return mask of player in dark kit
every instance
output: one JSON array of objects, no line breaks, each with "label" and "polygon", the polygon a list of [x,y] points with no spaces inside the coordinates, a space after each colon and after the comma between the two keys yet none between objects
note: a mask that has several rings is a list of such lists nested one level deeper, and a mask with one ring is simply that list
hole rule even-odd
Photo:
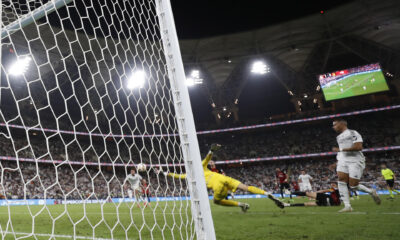
[{"label": "player in dark kit", "polygon": [[296,181],[292,181],[292,184],[294,191],[300,191],[300,189],[299,185]]},{"label": "player in dark kit", "polygon": [[282,198],[284,198],[283,192],[284,194],[284,189],[288,191],[289,191],[290,197],[290,199],[292,199],[292,195],[290,191],[290,186],[288,182],[288,177],[280,168],[276,168],[276,181],[279,182],[280,193]]},{"label": "player in dark kit", "polygon": [[331,189],[321,190],[317,192],[293,192],[294,195],[301,196],[306,196],[308,197],[316,200],[315,202],[295,203],[290,204],[284,203],[285,208],[286,207],[293,207],[314,206],[337,206],[341,205],[341,202],[338,188],[336,183],[331,183]]},{"label": "player in dark kit", "polygon": [[143,199],[146,199],[146,201],[144,205],[146,207],[148,205],[150,205],[150,192],[149,187],[146,180],[144,179],[142,179],[141,188],[142,186],[142,193]]}]

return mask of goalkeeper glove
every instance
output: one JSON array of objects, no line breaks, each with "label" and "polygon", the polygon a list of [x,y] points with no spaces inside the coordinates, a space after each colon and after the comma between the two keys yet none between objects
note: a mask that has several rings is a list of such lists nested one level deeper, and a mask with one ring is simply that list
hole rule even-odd
[{"label": "goalkeeper glove", "polygon": [[215,143],[211,145],[211,147],[210,151],[213,152],[214,152],[220,149],[221,147],[221,145],[219,144],[215,144]]}]

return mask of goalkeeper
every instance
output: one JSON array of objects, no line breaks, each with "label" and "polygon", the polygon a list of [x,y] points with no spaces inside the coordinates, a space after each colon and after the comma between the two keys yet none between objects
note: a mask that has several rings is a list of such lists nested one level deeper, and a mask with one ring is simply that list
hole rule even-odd
[{"label": "goalkeeper", "polygon": [[[225,199],[228,194],[228,191],[234,192],[238,189],[249,192],[255,194],[260,194],[265,195],[275,203],[279,208],[284,208],[283,202],[275,198],[272,194],[261,189],[257,188],[253,186],[248,186],[233,178],[214,172],[210,171],[207,166],[212,157],[214,152],[220,149],[221,145],[217,144],[212,144],[210,151],[202,162],[203,169],[207,187],[208,189],[212,189],[214,193],[213,198],[214,203],[220,205],[225,206],[240,207],[244,213],[249,209],[249,204]],[[161,170],[156,170],[157,173],[161,173],[170,177],[184,179],[182,178],[186,178],[186,174],[179,174],[164,172],[160,169]]]}]

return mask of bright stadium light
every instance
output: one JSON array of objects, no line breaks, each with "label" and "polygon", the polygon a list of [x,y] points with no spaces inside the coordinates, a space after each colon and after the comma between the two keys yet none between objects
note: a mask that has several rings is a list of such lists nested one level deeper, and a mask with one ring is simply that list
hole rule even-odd
[{"label": "bright stadium light", "polygon": [[265,74],[269,72],[270,72],[270,70],[268,66],[262,61],[255,61],[252,66],[251,72],[257,74]]},{"label": "bright stadium light", "polygon": [[194,80],[195,79],[190,78],[186,78],[186,85],[190,87],[191,86],[195,85]]},{"label": "bright stadium light", "polygon": [[144,71],[139,70],[134,72],[133,72],[131,76],[129,77],[127,85],[127,88],[131,90],[137,88],[141,88],[143,87],[145,83],[145,79],[146,75]]},{"label": "bright stadium light", "polygon": [[191,86],[201,84],[203,83],[203,79],[201,77],[200,79],[200,74],[199,70],[193,70],[190,75],[190,76],[186,78],[186,85],[190,87]]},{"label": "bright stadium light", "polygon": [[31,62],[31,57],[27,56],[28,57],[20,58],[13,64],[11,66],[9,69],[9,74],[15,76],[23,75],[27,70],[29,66],[30,60]]},{"label": "bright stadium light", "polygon": [[191,77],[194,78],[199,79],[200,78],[200,74],[199,70],[193,70],[191,73]]}]

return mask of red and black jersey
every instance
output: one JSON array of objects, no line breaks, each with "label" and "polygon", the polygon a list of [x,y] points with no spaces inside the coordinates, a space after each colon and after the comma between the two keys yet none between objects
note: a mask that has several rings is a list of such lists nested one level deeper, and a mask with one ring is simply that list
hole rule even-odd
[{"label": "red and black jersey", "polygon": [[142,184],[142,193],[145,194],[149,195],[150,191],[149,192],[149,188],[147,184]]},{"label": "red and black jersey", "polygon": [[287,176],[284,172],[280,171],[276,173],[276,178],[279,179],[279,183],[281,184],[286,182]]},{"label": "red and black jersey", "polygon": [[298,183],[295,181],[293,181],[292,184],[293,188],[295,191],[299,191],[300,189]]},{"label": "red and black jersey", "polygon": [[330,195],[329,197],[331,206],[332,205],[337,206],[341,204],[340,195],[338,189],[331,188],[330,191]]}]

